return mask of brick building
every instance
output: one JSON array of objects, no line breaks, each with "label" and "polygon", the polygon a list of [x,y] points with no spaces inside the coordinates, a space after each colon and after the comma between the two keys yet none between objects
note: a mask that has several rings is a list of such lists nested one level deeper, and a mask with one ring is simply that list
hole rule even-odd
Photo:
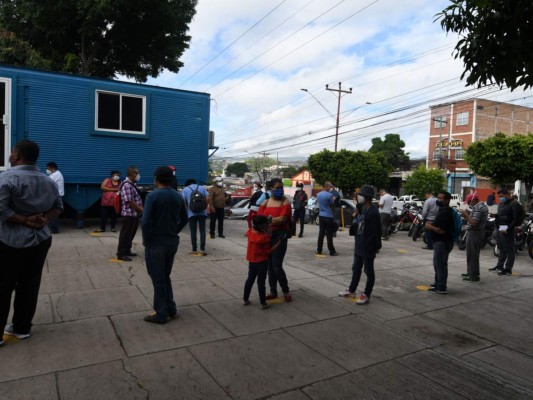
[{"label": "brick building", "polygon": [[470,188],[475,188],[480,192],[490,192],[494,187],[488,179],[474,175],[464,160],[465,151],[471,143],[488,138],[499,132],[509,135],[518,134],[526,134],[532,131],[533,125],[533,108],[481,99],[471,99],[463,101],[436,105],[430,107],[431,112],[427,164],[427,168],[438,168],[446,170],[448,191],[466,196]]}]

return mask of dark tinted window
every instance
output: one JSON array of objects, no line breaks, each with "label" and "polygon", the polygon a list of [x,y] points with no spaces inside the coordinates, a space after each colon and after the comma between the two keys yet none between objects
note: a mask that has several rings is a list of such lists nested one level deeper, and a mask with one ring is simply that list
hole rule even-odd
[{"label": "dark tinted window", "polygon": [[99,129],[105,129],[120,130],[120,95],[116,94],[102,93],[98,93],[98,125],[97,125]]},{"label": "dark tinted window", "polygon": [[122,96],[122,130],[128,131],[143,132],[143,99],[141,98],[125,96]]}]

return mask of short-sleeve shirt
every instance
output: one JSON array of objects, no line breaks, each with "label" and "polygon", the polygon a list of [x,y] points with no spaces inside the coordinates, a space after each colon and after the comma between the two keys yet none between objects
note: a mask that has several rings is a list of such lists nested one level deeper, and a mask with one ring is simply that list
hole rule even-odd
[{"label": "short-sleeve shirt", "polygon": [[208,192],[203,186],[195,184],[191,184],[183,189],[181,193],[187,205],[187,210],[188,218],[195,216],[207,216],[207,207],[204,211],[195,212],[191,211],[188,205],[190,203],[190,199],[192,195],[196,190],[200,193],[205,197],[207,202]]},{"label": "short-sleeve shirt", "polygon": [[280,225],[281,224],[271,224],[271,231],[287,230],[288,231],[290,227],[290,220],[292,213],[291,204],[286,204],[279,207],[270,207],[270,201],[268,201],[265,207],[264,203],[259,208],[258,213],[259,215],[270,216],[274,218],[281,216],[286,216],[287,218],[285,223]]},{"label": "short-sleeve shirt", "polygon": [[391,214],[392,210],[393,202],[393,198],[389,193],[385,193],[380,199],[379,201],[379,205],[384,205],[378,209],[380,213]]},{"label": "short-sleeve shirt", "polygon": [[451,207],[440,207],[437,215],[433,224],[435,226],[445,231],[445,234],[439,234],[433,231],[431,231],[432,238],[433,242],[446,241],[452,241],[452,234],[454,229],[455,223],[453,212]]},{"label": "short-sleeve shirt", "polygon": [[142,207],[142,200],[138,191],[135,185],[127,177],[122,184],[120,191],[122,206],[121,215],[131,217],[137,217],[138,213],[128,205],[131,200],[140,207]]},{"label": "short-sleeve shirt", "polygon": [[271,248],[271,240],[270,235],[263,232],[259,232],[253,229],[249,229],[246,234],[248,238],[248,242],[246,258],[249,262],[259,262],[266,261],[270,252]]},{"label": "short-sleeve shirt", "polygon": [[477,225],[474,227],[468,223],[467,228],[469,230],[473,229],[474,230],[483,230],[487,221],[488,217],[488,213],[489,213],[487,205],[483,202],[478,202],[473,208],[471,213],[470,218],[477,221]]},{"label": "short-sleeve shirt", "polygon": [[317,196],[317,201],[319,208],[319,216],[333,218],[333,211],[331,207],[333,203],[333,197],[332,193],[325,190],[322,190]]}]

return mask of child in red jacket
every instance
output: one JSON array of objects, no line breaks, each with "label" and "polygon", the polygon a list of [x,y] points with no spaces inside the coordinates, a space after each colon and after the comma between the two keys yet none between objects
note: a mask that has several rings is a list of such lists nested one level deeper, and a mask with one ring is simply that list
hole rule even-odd
[{"label": "child in red jacket", "polygon": [[262,215],[258,215],[253,218],[253,228],[248,230],[246,234],[248,238],[248,244],[246,258],[249,262],[249,268],[248,277],[245,283],[243,300],[245,305],[250,305],[249,297],[254,283],[257,277],[259,296],[262,310],[268,309],[270,305],[266,303],[266,290],[265,285],[268,266],[268,255],[274,251],[279,246],[279,242],[272,246],[270,245],[271,238],[268,218]]}]

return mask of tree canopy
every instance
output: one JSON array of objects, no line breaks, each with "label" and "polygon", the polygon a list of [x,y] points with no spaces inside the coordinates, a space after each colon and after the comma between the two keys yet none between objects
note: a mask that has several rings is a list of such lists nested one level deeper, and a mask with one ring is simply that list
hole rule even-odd
[{"label": "tree canopy", "polygon": [[291,178],[298,173],[298,169],[296,167],[290,166],[285,166],[287,167],[280,168],[279,172],[282,174],[283,178]]},{"label": "tree canopy", "polygon": [[425,194],[428,190],[435,195],[440,191],[444,189],[446,184],[446,180],[443,174],[443,171],[439,169],[426,169],[424,165],[420,165],[411,175],[406,178],[406,182],[403,186],[406,193],[414,195],[420,199],[423,199]]},{"label": "tree canopy", "polygon": [[497,133],[496,135],[485,140],[472,143],[466,151],[465,159],[471,168],[476,174],[487,177],[495,184],[508,184],[518,180],[525,182],[526,192],[526,196],[529,196],[533,182],[533,134],[507,136],[502,133]]},{"label": "tree canopy", "polygon": [[311,173],[316,182],[322,184],[328,180],[341,189],[345,196],[353,192],[353,190],[364,184],[368,184],[378,187],[385,187],[388,182],[388,169],[375,154],[363,151],[350,151],[345,149],[335,152],[324,149],[323,151],[311,155],[308,160],[308,165]]},{"label": "tree canopy", "polygon": [[22,43],[28,43],[35,52],[48,62],[51,70],[86,75],[112,78],[119,74],[132,78],[139,82],[145,82],[149,76],[156,77],[165,69],[176,72],[184,65],[179,59],[188,45],[191,38],[187,33],[189,24],[194,16],[197,0],[178,0],[156,1],[134,0],[45,0],[41,1],[27,0],[0,0],[0,28],[11,33]]},{"label": "tree canopy", "polygon": [[251,166],[252,171],[257,175],[259,182],[263,184],[268,181],[271,175],[270,167],[276,164],[276,160],[268,157],[252,157],[248,159],[247,158],[246,163]]},{"label": "tree canopy", "polygon": [[444,30],[457,33],[461,36],[455,48],[455,58],[461,57],[465,68],[461,78],[467,76],[466,80],[467,84],[480,86],[495,83],[501,86],[506,85],[513,90],[522,85],[526,88],[533,86],[533,2],[529,0],[451,0],[451,4],[436,16]]},{"label": "tree canopy", "polygon": [[385,135],[384,141],[380,138],[373,138],[371,147],[368,152],[376,155],[389,165],[391,170],[407,170],[410,166],[410,160],[408,154],[404,152],[405,142],[400,137],[400,135],[391,133]]},{"label": "tree canopy", "polygon": [[46,60],[26,42],[17,38],[14,33],[4,30],[0,26],[0,63],[11,65],[43,69],[50,69],[50,63]]},{"label": "tree canopy", "polygon": [[234,175],[238,177],[244,177],[245,173],[249,172],[249,168],[247,163],[243,162],[235,162],[237,163],[229,164],[226,169],[226,173],[230,175]]}]

